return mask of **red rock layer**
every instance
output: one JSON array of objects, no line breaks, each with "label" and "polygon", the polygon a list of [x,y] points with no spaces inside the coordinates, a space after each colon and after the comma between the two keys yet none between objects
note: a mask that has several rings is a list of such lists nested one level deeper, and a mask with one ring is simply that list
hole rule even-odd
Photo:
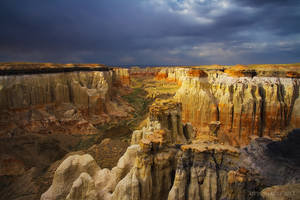
[{"label": "red rock layer", "polygon": [[151,78],[156,76],[160,70],[160,68],[156,67],[149,67],[143,68],[135,67],[131,67],[129,70],[130,77],[151,77]]},{"label": "red rock layer", "polygon": [[114,75],[115,79],[114,84],[119,84],[128,86],[129,84],[130,86],[130,79],[129,70],[126,68],[114,68],[113,71],[114,71]]}]

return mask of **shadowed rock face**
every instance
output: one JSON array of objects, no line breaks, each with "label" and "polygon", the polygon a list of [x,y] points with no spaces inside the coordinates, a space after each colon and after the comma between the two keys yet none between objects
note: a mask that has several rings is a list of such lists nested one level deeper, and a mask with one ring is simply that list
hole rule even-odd
[{"label": "shadowed rock face", "polygon": [[288,185],[283,185],[270,187],[265,189],[261,192],[262,199],[265,200],[287,200],[292,199],[290,200],[295,200],[299,199],[300,195],[300,184],[286,184]]},{"label": "shadowed rock face", "polygon": [[281,185],[289,183],[296,183],[300,181],[300,159],[299,155],[300,139],[300,130],[297,129],[290,132],[288,136],[281,141],[273,141],[268,138],[257,138],[252,140],[250,144],[241,150],[241,159],[243,162],[242,166],[246,167],[251,168],[256,171],[264,177],[264,185],[268,186],[277,185]]}]

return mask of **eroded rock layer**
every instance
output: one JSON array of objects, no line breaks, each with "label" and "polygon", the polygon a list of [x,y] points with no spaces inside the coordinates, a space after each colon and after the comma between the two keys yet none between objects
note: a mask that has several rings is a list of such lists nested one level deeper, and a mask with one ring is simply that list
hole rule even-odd
[{"label": "eroded rock layer", "polygon": [[[298,168],[294,164],[286,162],[279,162],[280,155],[275,156],[269,153],[280,153],[289,144],[297,145],[294,140],[298,138],[298,134],[294,135],[285,142],[274,142],[270,140],[261,138],[256,140],[249,146],[243,149],[238,149],[229,145],[223,145],[213,141],[198,140],[194,138],[188,142],[187,138],[179,144],[173,138],[175,133],[177,138],[180,134],[179,130],[174,130],[172,126],[165,126],[160,123],[172,124],[175,120],[161,116],[175,114],[180,118],[180,107],[177,102],[159,100],[152,105],[151,117],[146,127],[133,133],[131,145],[119,161],[117,166],[111,170],[105,169],[100,169],[89,155],[84,155],[82,159],[77,156],[68,157],[56,171],[52,185],[42,196],[41,200],[60,199],[84,199],[125,200],[166,200],[189,200],[200,199],[209,200],[213,199],[244,200],[259,199],[263,197],[267,199],[272,199],[273,192],[267,189],[260,193],[264,187],[279,184],[291,184],[300,180]],[[274,179],[273,174],[265,173],[264,169],[271,169],[276,162],[279,169],[273,172],[280,174],[289,171],[291,176],[283,178]],[[279,152],[273,152],[274,145],[280,145]],[[286,190],[275,192],[284,195],[288,193]],[[255,162],[251,165],[252,159],[260,159],[261,162]],[[165,107],[160,112],[156,109],[161,106]],[[285,188],[297,189],[298,185]],[[72,171],[73,176],[69,175]]]},{"label": "eroded rock layer", "polygon": [[[0,74],[0,135],[2,140],[0,164],[1,191],[1,196],[6,199],[36,199],[43,191],[42,200],[55,200],[59,199],[122,200],[193,200],[230,200],[296,198],[300,180],[299,157],[299,129],[286,136],[288,130],[299,127],[300,122],[299,71],[259,71],[252,67],[240,66],[174,67],[140,68],[134,67],[130,69],[110,68],[100,65],[59,65],[47,64],[42,66],[32,65],[12,67],[6,64],[1,68],[5,73]],[[153,101],[148,114],[143,112],[142,122],[132,134],[131,143],[126,152],[128,138],[121,134],[122,125],[127,126],[133,118],[147,109],[148,103]],[[81,141],[80,137],[73,141],[68,141],[75,134],[82,134],[89,139]],[[120,146],[109,139],[110,137],[123,142],[125,146],[122,152]],[[68,154],[65,159],[59,160],[74,147],[77,140],[75,149],[82,150]],[[113,124],[122,124],[113,130],[105,127]],[[91,143],[97,144],[86,150]],[[14,145],[5,144],[13,141]],[[51,187],[49,181],[53,178]],[[119,158],[118,164],[113,167]],[[136,111],[139,107],[141,112]]]},{"label": "eroded rock layer", "polygon": [[59,73],[49,73],[40,69],[41,73],[26,75],[21,74],[0,76],[0,106],[1,110],[0,117],[0,125],[6,133],[14,134],[18,129],[36,133],[41,133],[46,132],[51,133],[52,131],[76,134],[78,133],[85,134],[94,134],[98,132],[94,126],[98,124],[108,123],[114,120],[124,119],[129,117],[132,109],[125,101],[120,98],[120,94],[113,91],[121,88],[125,85],[129,84],[128,69],[107,69],[103,71],[79,71]]},{"label": "eroded rock layer", "polygon": [[222,141],[237,146],[241,146],[248,144],[252,136],[268,136],[272,138],[280,138],[282,133],[291,128],[298,128],[300,123],[299,79],[295,78],[279,77],[265,77],[261,76],[247,75],[248,71],[244,72],[246,76],[230,76],[220,71],[203,71],[199,69],[185,68],[165,68],[157,75],[157,79],[164,79],[168,81],[176,81],[181,84],[181,88],[177,92],[175,98],[177,101],[182,103],[182,118],[184,122],[190,122],[197,130],[197,134],[203,135],[212,134],[211,124],[219,123],[218,131],[213,133]]}]

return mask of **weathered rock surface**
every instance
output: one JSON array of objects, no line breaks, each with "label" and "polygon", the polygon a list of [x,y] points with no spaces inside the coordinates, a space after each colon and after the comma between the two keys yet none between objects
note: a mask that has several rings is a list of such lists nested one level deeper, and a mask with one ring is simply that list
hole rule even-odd
[{"label": "weathered rock surface", "polygon": [[107,123],[131,117],[129,113],[134,109],[130,105],[121,98],[119,93],[115,93],[116,87],[122,88],[123,84],[128,84],[128,81],[123,80],[123,76],[128,75],[128,70],[115,68],[114,70],[98,71],[79,71],[64,73],[49,73],[41,71],[41,74],[20,75],[14,75],[0,76],[0,127],[2,127],[0,135],[5,134],[13,135],[16,129],[21,129],[25,132],[34,133],[42,133],[63,132],[66,134],[94,134],[98,133],[95,125]]},{"label": "weathered rock surface", "polygon": [[273,141],[268,138],[257,138],[252,140],[250,144],[241,150],[241,156],[240,158],[242,166],[254,170],[262,176],[264,177],[263,184],[268,186],[275,185],[281,185],[291,183],[295,183],[300,182],[300,156],[299,158],[300,152],[299,148],[300,146],[300,130],[297,129],[289,133],[288,137],[280,141]]},{"label": "weathered rock surface", "polygon": [[138,146],[136,145],[131,145],[127,150],[123,156],[120,159],[116,167],[111,170],[106,169],[102,169],[98,166],[96,162],[89,154],[79,155],[74,155],[70,156],[62,162],[58,168],[56,169],[51,187],[41,196],[41,200],[51,200],[66,199],[70,200],[81,199],[87,199],[91,200],[98,199],[111,199],[112,192],[114,191],[116,186],[126,175],[130,170],[134,164],[135,159]]},{"label": "weathered rock surface", "polygon": [[90,176],[89,174],[84,172],[80,174],[79,178],[74,181],[71,189],[70,192],[66,198],[66,200],[75,200],[79,199],[92,200],[97,200],[97,193],[95,189],[95,184],[93,180]]},{"label": "weathered rock surface", "polygon": [[[59,166],[55,172],[53,182],[51,186],[48,191],[43,194],[41,198],[42,200],[59,199],[65,199],[71,189],[69,196],[70,199],[74,199],[74,195],[88,195],[87,193],[94,188],[90,187],[91,177],[97,176],[95,175],[100,169],[96,162],[90,155],[86,154],[81,156],[77,155],[71,156],[64,160],[62,164]],[[77,177],[79,177],[77,181]],[[80,189],[77,188],[80,187]],[[81,196],[76,196],[79,197]]]},{"label": "weathered rock surface", "polygon": [[[73,183],[68,186],[67,198],[74,199],[84,197],[88,199],[123,200],[142,200],[167,199],[172,200],[176,199],[188,200],[201,199],[208,200],[213,199],[220,200],[224,199],[233,200],[243,200],[260,199],[260,195],[266,199],[274,199],[277,194],[281,197],[296,199],[297,185],[284,186],[281,190],[275,187],[261,191],[264,187],[280,184],[292,184],[299,181],[299,172],[297,166],[298,159],[295,152],[283,162],[279,153],[273,150],[275,144],[281,152],[288,144],[294,148],[300,145],[295,141],[299,135],[292,135],[284,141],[280,142],[276,142],[263,138],[256,139],[246,148],[240,150],[231,146],[211,142],[194,140],[189,144],[184,144],[180,145],[172,143],[170,139],[172,133],[166,129],[162,130],[159,122],[155,122],[149,121],[148,126],[139,132],[135,131],[132,138],[132,143],[139,143],[139,145],[134,144],[130,146],[124,155],[119,161],[117,166],[110,171],[107,169],[98,170],[94,176],[85,169],[72,178]],[[54,188],[53,184],[50,188],[42,197]],[[63,168],[63,163],[58,169]]]},{"label": "weathered rock surface", "polygon": [[[217,144],[197,143],[187,145],[183,145],[179,148],[165,141],[158,132],[147,135],[148,137],[140,140],[139,146],[135,145],[128,148],[136,150],[131,153],[126,153],[120,160],[117,167],[110,171],[106,169],[100,170],[96,173],[88,173],[98,175],[94,176],[90,175],[85,175],[77,173],[72,178],[74,182],[65,190],[70,190],[68,197],[76,194],[76,198],[90,195],[93,200],[95,188],[98,193],[97,199],[112,199],[116,200],[131,199],[149,200],[160,199],[223,199],[225,198],[234,200],[245,199],[256,199],[259,193],[259,179],[246,169],[240,168],[238,164],[240,153],[238,149],[229,146]],[[49,190],[42,196],[43,200],[47,196],[57,182],[53,180],[53,183]],[[65,180],[61,185],[66,188],[63,183],[69,181]],[[62,164],[57,171],[65,165]],[[60,199],[58,198],[48,198],[51,199]]]},{"label": "weathered rock surface", "polygon": [[272,138],[280,138],[282,133],[288,129],[299,127],[300,121],[299,102],[299,79],[289,78],[267,77],[231,77],[221,72],[209,72],[207,77],[196,77],[188,76],[188,68],[178,69],[175,68],[171,75],[182,84],[181,88],[177,91],[175,98],[177,101],[182,103],[182,118],[184,122],[190,122],[194,127],[198,129],[197,134],[210,134],[210,124],[218,120],[221,124],[217,133],[217,137],[223,142],[238,146],[249,144],[252,135],[261,136],[268,136]]},{"label": "weathered rock surface", "polygon": [[122,85],[130,85],[130,80],[129,69],[125,68],[114,68],[113,71],[114,69],[114,74],[116,82],[115,84],[119,82]]},{"label": "weathered rock surface", "polygon": [[[188,143],[178,144],[177,140],[172,140],[174,129],[170,126],[164,127],[160,122],[164,123],[163,117],[157,117],[177,110],[178,103],[170,101],[158,101],[152,105],[152,119],[161,121],[148,121],[148,125],[141,130],[134,131],[132,138],[132,144],[119,161],[117,166],[110,171],[106,169],[98,170],[97,176],[78,175],[74,178],[73,189],[69,189],[69,196],[76,194],[77,198],[91,194],[92,200],[95,190],[98,195],[96,199],[119,200],[146,200],[167,199],[171,200],[178,199],[186,200],[199,199],[209,200],[213,199],[220,200],[243,200],[260,199],[261,190],[267,186],[282,184],[292,184],[300,181],[297,165],[299,161],[297,155],[299,144],[297,131],[290,134],[286,140],[278,142],[263,138],[256,139],[248,146],[243,149],[238,149],[229,145],[220,144],[213,141],[202,141],[194,138]],[[267,194],[263,191],[261,195],[266,198],[270,196],[267,189]],[[288,151],[290,155],[284,161],[282,158]],[[163,105],[164,109],[160,113],[156,108]],[[175,134],[181,134],[177,130]],[[180,116],[180,112],[176,112]]]},{"label": "weathered rock surface", "polygon": [[[145,70],[137,68],[128,69],[110,68],[98,66],[96,71],[92,66],[77,71],[73,64],[67,67],[50,65],[49,70],[44,74],[45,67],[32,66],[35,72],[22,68],[12,71],[8,66],[5,73],[0,75],[0,136],[7,141],[16,140],[29,135],[23,133],[39,133],[39,137],[47,139],[47,134],[55,135],[72,134],[97,134],[100,126],[113,121],[117,122],[130,116],[132,109],[121,97],[129,90],[130,76],[146,76],[149,80],[149,91],[159,84],[167,85],[160,91],[154,91],[150,98],[173,98],[168,100],[156,99],[150,107],[146,127],[133,132],[130,146],[113,169],[101,169],[102,145],[110,148],[110,139],[90,138],[100,143],[87,150],[73,153],[63,161],[58,161],[46,171],[51,178],[54,172],[52,185],[45,179],[37,180],[51,162],[61,158],[66,152],[68,144],[63,145],[58,141],[25,143],[21,139],[22,145],[30,148],[2,145],[1,152],[13,152],[0,156],[0,180],[11,179],[7,176],[16,176],[9,187],[1,189],[4,198],[26,199],[23,194],[35,200],[39,188],[49,188],[40,198],[44,200],[56,199],[125,200],[133,199],[138,200],[193,200],[220,200],[273,199],[277,197],[282,199],[297,198],[300,179],[299,134],[297,130],[286,137],[284,133],[290,129],[299,127],[300,119],[299,81],[298,72],[292,71],[277,72],[257,70],[243,66],[237,66],[233,68],[221,66],[203,68],[199,67],[149,68]],[[37,155],[31,152],[49,155],[49,160],[45,160],[43,156]],[[35,159],[31,165],[29,157],[33,155]],[[39,187],[38,183],[44,183],[44,187]],[[160,81],[151,80],[155,76]],[[24,150],[24,157],[19,155]],[[133,81],[137,85],[142,83]],[[52,152],[57,148],[59,152]],[[16,183],[16,187],[11,186]]]},{"label": "weathered rock surface", "polygon": [[52,103],[73,103],[79,107],[93,113],[99,113],[105,109],[103,105],[110,95],[112,84],[112,74],[111,70],[106,72],[75,72],[51,74],[28,75],[6,76],[0,76],[0,82],[1,86],[0,105],[2,109],[24,109],[30,106],[41,105]]},{"label": "weathered rock surface", "polygon": [[161,129],[166,129],[171,132],[170,141],[173,143],[185,143],[186,139],[183,132],[183,127],[181,113],[182,111],[181,104],[173,101],[171,100],[162,100],[158,99],[150,106],[149,111],[149,117],[150,121],[157,121],[161,124]]}]

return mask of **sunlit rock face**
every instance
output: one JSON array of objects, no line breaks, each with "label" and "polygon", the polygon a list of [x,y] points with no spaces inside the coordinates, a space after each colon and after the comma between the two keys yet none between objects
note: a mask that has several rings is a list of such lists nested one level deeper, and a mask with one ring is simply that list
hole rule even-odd
[{"label": "sunlit rock face", "polygon": [[172,133],[170,137],[171,142],[176,143],[185,143],[186,139],[184,135],[183,128],[181,113],[182,112],[181,103],[176,102],[171,100],[161,100],[157,99],[151,106],[149,110],[149,115],[150,121],[158,121],[160,124],[162,129],[166,129]]},{"label": "sunlit rock face", "polygon": [[128,85],[126,86],[130,85],[130,80],[129,69],[125,68],[115,68],[113,69],[114,73],[115,83],[113,84],[118,84],[118,83],[122,85]]},{"label": "sunlit rock face", "polygon": [[158,80],[164,80],[170,82],[176,82],[180,85],[181,85],[183,77],[187,76],[190,70],[191,69],[185,68],[170,67],[166,68],[162,68],[160,72],[158,72],[155,78]]},{"label": "sunlit rock face", "polygon": [[134,66],[129,69],[130,78],[131,77],[144,77],[142,78],[149,77],[154,77],[160,72],[161,68],[159,67],[151,67],[141,68],[136,66],[135,68]]},{"label": "sunlit rock face", "polygon": [[99,113],[105,109],[103,105],[100,105],[107,101],[112,83],[112,72],[72,72],[70,73],[47,74],[31,75],[8,76],[0,77],[2,89],[1,90],[1,98],[0,105],[2,109],[23,109],[32,106],[53,103],[67,103],[71,102],[83,109],[85,109],[89,112]]},{"label": "sunlit rock face", "polygon": [[197,134],[203,135],[212,133],[209,127],[212,122],[220,121],[220,127],[216,134],[220,141],[224,142],[237,146],[242,146],[248,144],[252,136],[268,136],[274,138],[279,138],[281,133],[290,128],[294,128],[299,127],[300,122],[299,99],[299,79],[282,77],[265,77],[257,76],[251,77],[247,76],[241,77],[233,77],[219,71],[207,72],[196,73],[187,68],[175,68],[171,70],[167,69],[161,73],[167,73],[165,80],[170,78],[180,82],[181,87],[177,92],[175,98],[177,101],[182,103],[182,116],[183,122],[190,122],[197,130]]},{"label": "sunlit rock face", "polygon": [[0,106],[1,110],[0,117],[0,126],[8,132],[19,128],[28,132],[35,133],[51,133],[52,131],[76,134],[94,134],[98,132],[94,126],[98,124],[108,123],[112,121],[127,118],[132,109],[128,104],[119,97],[117,93],[113,92],[116,88],[120,89],[129,83],[128,70],[115,68],[114,70],[106,69],[102,71],[80,71],[52,73],[43,72],[36,74],[23,74],[0,76]]},{"label": "sunlit rock face", "polygon": [[76,155],[70,156],[63,161],[57,169],[56,169],[51,187],[41,196],[41,200],[53,200],[68,199],[73,200],[77,199],[100,200],[108,200],[112,199],[112,194],[115,189],[117,184],[127,175],[132,167],[133,167],[138,147],[138,145],[131,145],[127,150],[123,156],[120,159],[116,167],[111,170],[106,169],[102,169],[97,165],[95,160],[88,154],[82,155]]}]

